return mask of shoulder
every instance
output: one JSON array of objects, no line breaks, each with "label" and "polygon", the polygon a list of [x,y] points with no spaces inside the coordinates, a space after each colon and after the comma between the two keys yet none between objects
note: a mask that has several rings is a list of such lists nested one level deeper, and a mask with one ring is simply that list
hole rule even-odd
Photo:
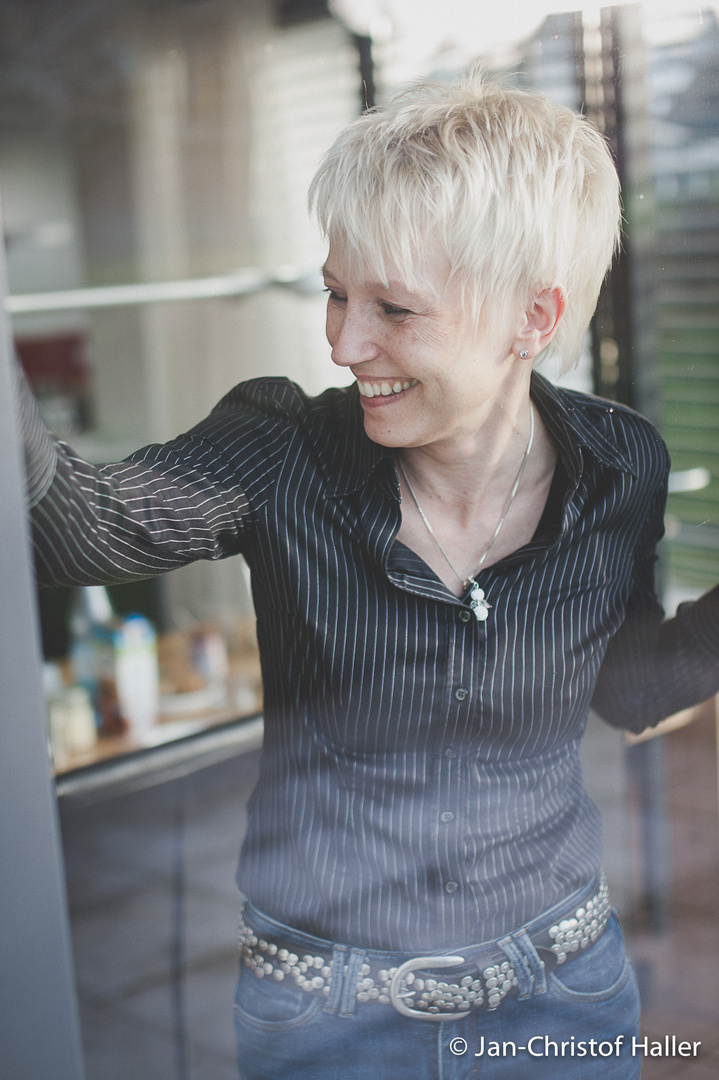
[{"label": "shoulder", "polygon": [[284,432],[289,434],[298,429],[310,431],[331,428],[341,429],[351,408],[349,388],[332,388],[315,397],[308,395],[297,384],[286,378],[274,377],[263,377],[239,383],[221,399],[206,419],[193,430],[208,437],[235,432],[240,428],[279,435]]},{"label": "shoulder", "polygon": [[329,388],[316,397],[309,396],[298,384],[284,377],[263,377],[239,383],[223,397],[214,409],[212,414],[220,414],[224,412],[247,411],[268,417],[283,418],[292,423],[298,423],[312,415],[336,408],[348,398],[350,388]]},{"label": "shoulder", "polygon": [[311,462],[323,473],[329,473],[333,462],[343,448],[349,454],[352,406],[351,395],[346,388],[330,389],[315,397],[309,396],[296,384],[285,378],[260,378],[239,383],[221,399],[208,416],[190,430],[162,448],[162,454],[176,454],[229,485],[240,485],[255,511],[267,501],[289,463],[293,474],[304,471]]},{"label": "shoulder", "polygon": [[619,403],[587,393],[551,386],[546,396],[548,410],[569,430],[579,446],[590,450],[596,458],[607,464],[626,469],[639,479],[652,486],[663,483],[670,467],[669,454],[665,442],[651,421],[635,410]]},{"label": "shoulder", "polygon": [[669,455],[665,442],[654,424],[639,412],[627,406],[592,395],[568,391],[578,413],[601,434],[627,455],[631,462],[642,469],[650,467],[662,470],[669,468]]}]

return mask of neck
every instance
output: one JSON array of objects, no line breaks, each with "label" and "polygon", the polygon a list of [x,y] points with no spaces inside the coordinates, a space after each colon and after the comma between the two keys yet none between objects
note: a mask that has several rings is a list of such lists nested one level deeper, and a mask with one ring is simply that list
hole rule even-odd
[{"label": "neck", "polygon": [[498,488],[510,490],[526,452],[532,424],[532,405],[525,395],[514,407],[495,408],[482,425],[475,432],[461,434],[439,442],[417,447],[402,448],[395,454],[418,493],[422,492],[430,498],[441,494],[443,503],[447,500],[455,501],[464,507],[469,518],[475,507],[483,502],[488,491]]}]

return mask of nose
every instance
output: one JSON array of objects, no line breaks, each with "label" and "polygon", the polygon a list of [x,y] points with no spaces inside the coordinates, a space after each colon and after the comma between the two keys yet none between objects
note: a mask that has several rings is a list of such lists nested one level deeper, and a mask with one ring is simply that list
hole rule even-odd
[{"label": "nose", "polygon": [[342,308],[328,306],[326,329],[327,338],[332,348],[331,359],[337,366],[346,367],[374,359],[379,355],[379,347],[374,341],[371,332],[370,321],[365,314],[346,303]]}]

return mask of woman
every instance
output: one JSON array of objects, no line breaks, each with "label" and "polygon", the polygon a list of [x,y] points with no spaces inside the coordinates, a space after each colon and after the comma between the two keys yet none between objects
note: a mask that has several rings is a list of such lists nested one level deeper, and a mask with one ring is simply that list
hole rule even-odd
[{"label": "woman", "polygon": [[335,363],[352,371],[357,384],[310,399],[286,380],[262,379],[236,387],[203,423],[168,445],[147,448],[120,465],[93,469],[26,420],[37,563],[43,580],[72,584],[142,577],[194,560],[243,552],[251,568],[265,687],[265,748],[237,878],[248,901],[241,920],[242,966],[235,1005],[241,1077],[280,1078],[615,1077],[639,1076],[637,988],[602,876],[599,814],[583,790],[578,748],[591,700],[611,722],[638,729],[719,689],[719,593],[715,590],[665,624],[651,581],[666,489],[667,451],[646,420],[614,404],[553,388],[532,370],[548,354],[574,363],[617,239],[619,212],[617,175],[602,139],[585,120],[534,95],[501,89],[474,76],[461,85],[421,87],[351,124],[328,152],[310,192],[329,240],[327,333]]}]

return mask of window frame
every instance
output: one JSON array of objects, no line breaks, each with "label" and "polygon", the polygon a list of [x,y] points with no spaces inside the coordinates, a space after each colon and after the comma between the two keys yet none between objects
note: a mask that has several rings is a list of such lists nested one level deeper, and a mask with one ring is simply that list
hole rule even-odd
[{"label": "window frame", "polygon": [[6,283],[4,242],[0,241],[0,506],[0,546],[3,570],[0,591],[0,717],[0,864],[3,868],[3,886],[0,890],[0,968],[0,1060],[13,1080],[38,1080],[41,1076],[61,1080],[83,1080],[84,1070],[56,797],[49,754],[38,630],[25,517],[24,474],[16,415],[11,338],[5,309]]}]

